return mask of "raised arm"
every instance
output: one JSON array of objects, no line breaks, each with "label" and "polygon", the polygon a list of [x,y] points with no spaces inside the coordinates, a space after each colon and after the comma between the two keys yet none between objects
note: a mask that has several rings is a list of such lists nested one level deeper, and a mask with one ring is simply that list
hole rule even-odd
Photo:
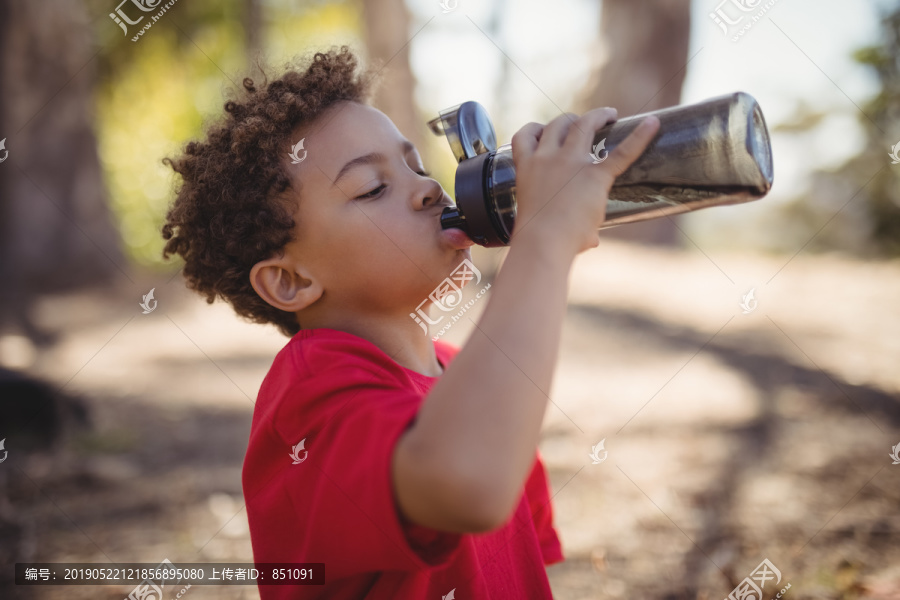
[{"label": "raised arm", "polygon": [[575,255],[599,244],[598,229],[604,218],[608,192],[615,178],[642,153],[657,131],[659,120],[650,118],[615,149],[604,163],[593,165],[589,155],[593,133],[615,117],[614,109],[597,109],[582,116],[562,115],[544,127],[531,122],[514,135],[512,143],[517,175],[517,220],[507,257],[492,287],[492,295],[472,334],[423,402],[415,424],[399,439],[393,459],[393,479],[399,507],[412,522],[447,531],[472,532],[492,530],[507,520],[517,504],[533,462],[557,359],[568,292],[568,278]]}]

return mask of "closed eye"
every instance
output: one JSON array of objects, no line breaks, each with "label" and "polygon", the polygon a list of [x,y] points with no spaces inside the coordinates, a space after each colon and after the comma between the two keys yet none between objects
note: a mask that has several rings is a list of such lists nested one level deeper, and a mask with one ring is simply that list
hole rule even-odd
[{"label": "closed eye", "polygon": [[358,196],[357,199],[374,198],[382,191],[387,187],[383,183],[376,188],[369,192],[365,194]]},{"label": "closed eye", "polygon": [[[382,184],[376,188],[371,191],[357,197],[357,199],[361,199],[374,198],[382,191],[386,188],[386,185]],[[421,171],[417,171],[417,175],[418,174],[424,177],[430,177],[431,173],[423,170]]]}]

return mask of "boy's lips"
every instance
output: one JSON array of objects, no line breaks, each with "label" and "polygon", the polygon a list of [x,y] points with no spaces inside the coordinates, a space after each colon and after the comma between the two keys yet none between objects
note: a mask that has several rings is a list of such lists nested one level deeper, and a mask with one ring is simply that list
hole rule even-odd
[{"label": "boy's lips", "polygon": [[[463,230],[457,228],[449,228],[445,229],[441,228],[439,235],[446,244],[457,250],[463,250],[476,244]],[[440,217],[444,209],[455,205],[445,194],[441,201],[437,206],[440,210],[438,217],[440,224]]]},{"label": "boy's lips", "polygon": [[442,229],[440,235],[445,243],[455,249],[462,250],[475,245],[475,242],[468,237],[461,229],[455,228]]},{"label": "boy's lips", "polygon": [[441,202],[434,206],[440,210],[438,214],[438,219],[439,235],[443,242],[454,249],[463,250],[472,246],[476,243],[462,230],[456,227],[443,229],[440,224],[440,218],[445,208],[454,206],[453,202],[445,195]]}]

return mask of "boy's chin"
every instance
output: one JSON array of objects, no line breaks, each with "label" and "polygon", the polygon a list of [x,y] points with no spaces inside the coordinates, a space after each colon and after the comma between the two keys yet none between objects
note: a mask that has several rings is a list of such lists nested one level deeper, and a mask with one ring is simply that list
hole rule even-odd
[{"label": "boy's chin", "polygon": [[468,247],[464,249],[448,250],[447,253],[448,260],[445,264],[445,268],[448,269],[446,273],[446,277],[450,277],[451,273],[457,269],[465,260],[472,262],[471,250]]},{"label": "boy's chin", "polygon": [[459,249],[455,251],[457,255],[463,258],[467,259],[471,261],[471,249],[472,248],[468,247],[463,249]]}]

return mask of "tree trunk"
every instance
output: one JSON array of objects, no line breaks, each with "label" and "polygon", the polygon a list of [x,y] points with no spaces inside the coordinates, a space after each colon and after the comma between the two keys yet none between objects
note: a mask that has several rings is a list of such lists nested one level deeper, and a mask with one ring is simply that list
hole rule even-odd
[{"label": "tree trunk", "polygon": [[0,139],[6,138],[7,158],[0,166],[0,330],[14,328],[40,339],[27,311],[38,293],[97,284],[124,272],[126,266],[107,205],[93,128],[94,50],[92,46],[90,20],[81,1],[49,0],[38,2],[11,0],[2,2],[0,25],[0,103]]},{"label": "tree trunk", "polygon": [[403,0],[362,0],[364,20],[364,36],[370,63],[385,66],[379,76],[381,80],[373,97],[373,105],[386,114],[396,125],[402,134],[418,148],[427,164],[427,150],[424,146],[425,118],[420,115],[414,99],[415,80],[409,62],[409,40],[416,33],[411,28],[411,16]]},{"label": "tree trunk", "polygon": [[[690,32],[690,0],[603,0],[600,18],[599,63],[575,103],[578,114],[597,107],[612,106],[618,110],[620,118],[679,104],[686,70]],[[658,244],[673,245],[677,243],[677,229],[669,219],[656,219],[603,231],[603,236]]]},{"label": "tree trunk", "polygon": [[246,48],[251,70],[251,77],[257,77],[259,70],[257,67],[257,62],[263,47],[263,9],[261,0],[244,0],[244,17],[245,39]]}]

